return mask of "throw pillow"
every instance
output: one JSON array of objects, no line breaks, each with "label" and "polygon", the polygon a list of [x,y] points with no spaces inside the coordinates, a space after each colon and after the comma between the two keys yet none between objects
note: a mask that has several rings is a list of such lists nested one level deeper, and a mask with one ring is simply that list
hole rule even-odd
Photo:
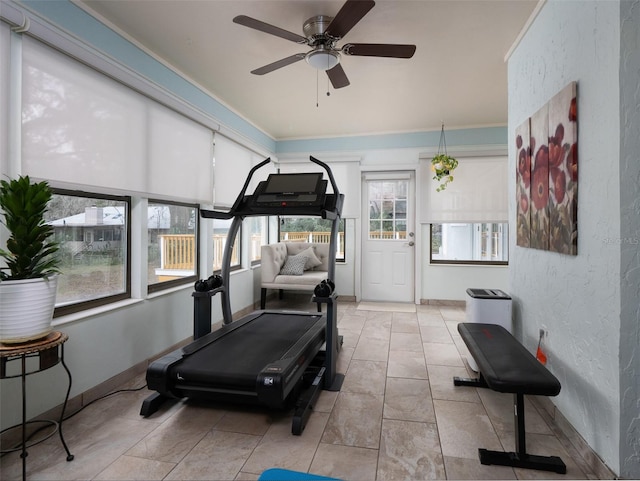
[{"label": "throw pillow", "polygon": [[280,272],[281,275],[293,275],[298,276],[303,275],[305,265],[307,261],[307,257],[303,255],[299,254],[294,256],[288,256]]},{"label": "throw pillow", "polygon": [[304,270],[312,269],[322,264],[322,262],[317,256],[312,245],[297,255],[303,255],[307,257],[307,262],[306,262]]}]

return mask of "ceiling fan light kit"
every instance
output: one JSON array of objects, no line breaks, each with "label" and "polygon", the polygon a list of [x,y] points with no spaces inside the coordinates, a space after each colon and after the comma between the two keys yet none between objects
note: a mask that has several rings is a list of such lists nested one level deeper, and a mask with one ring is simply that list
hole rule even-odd
[{"label": "ceiling fan light kit", "polygon": [[335,89],[347,87],[350,83],[340,63],[341,59],[341,53],[348,56],[358,56],[402,58],[407,59],[412,57],[416,49],[415,45],[402,44],[350,43],[339,49],[336,45],[375,5],[374,0],[347,0],[335,17],[323,15],[317,15],[306,20],[303,25],[304,37],[275,26],[241,14],[233,19],[235,23],[300,44],[305,44],[312,48],[310,52],[296,54],[256,69],[250,72],[257,75],[263,75],[296,62],[304,58],[309,65],[316,69],[326,71],[329,79]]},{"label": "ceiling fan light kit", "polygon": [[316,49],[318,50],[313,50],[307,54],[305,58],[308,64],[315,68],[319,70],[330,70],[338,64],[340,60],[340,54],[336,52],[323,49]]}]

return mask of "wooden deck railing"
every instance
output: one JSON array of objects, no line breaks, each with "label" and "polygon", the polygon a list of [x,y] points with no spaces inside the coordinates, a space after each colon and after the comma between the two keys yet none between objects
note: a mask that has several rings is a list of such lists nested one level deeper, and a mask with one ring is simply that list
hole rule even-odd
[{"label": "wooden deck railing", "polygon": [[[322,243],[330,243],[331,232],[307,231],[308,232],[280,232],[280,242],[299,242]],[[344,258],[344,233],[339,231],[338,235],[337,258]]]},{"label": "wooden deck railing", "polygon": [[191,234],[174,234],[172,235],[163,235],[159,236],[160,242],[161,264],[161,269],[182,270],[192,270],[195,265],[195,237]]},{"label": "wooden deck railing", "polygon": [[[160,236],[161,269],[168,270],[192,270],[195,264],[195,237],[190,234],[169,234]],[[307,242],[328,243],[330,238],[330,232],[290,232],[281,234],[281,242]],[[223,234],[215,234],[213,238],[214,261],[213,270],[220,269],[227,236]],[[251,236],[249,257],[251,262],[259,260],[261,255],[262,235],[256,234]],[[238,244],[236,243],[232,252],[231,264],[236,266],[239,262],[239,253]],[[339,232],[338,257],[344,257],[344,234]]]}]

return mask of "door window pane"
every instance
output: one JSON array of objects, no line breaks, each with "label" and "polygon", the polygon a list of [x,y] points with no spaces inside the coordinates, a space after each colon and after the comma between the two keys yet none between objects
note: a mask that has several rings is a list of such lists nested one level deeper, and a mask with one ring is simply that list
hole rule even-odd
[{"label": "door window pane", "polygon": [[[369,203],[370,207],[369,212],[369,222],[370,228],[369,235],[369,239],[374,240],[406,240],[407,236],[406,231],[408,180],[398,180],[394,181],[367,181]],[[379,219],[383,220],[380,222],[376,221]]]}]

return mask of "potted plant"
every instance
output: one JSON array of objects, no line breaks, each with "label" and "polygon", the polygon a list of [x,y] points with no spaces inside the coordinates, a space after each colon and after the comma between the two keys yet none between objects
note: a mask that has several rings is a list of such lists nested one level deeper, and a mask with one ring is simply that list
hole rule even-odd
[{"label": "potted plant", "polygon": [[448,183],[454,180],[453,171],[458,165],[458,161],[453,157],[447,154],[446,142],[444,126],[444,122],[442,122],[441,132],[438,150],[437,154],[431,159],[431,167],[435,174],[432,180],[436,180],[441,183],[435,191],[439,192],[445,189]]},{"label": "potted plant", "polygon": [[0,270],[0,342],[5,343],[24,342],[44,337],[50,332],[57,287],[58,259],[55,255],[59,245],[52,238],[53,228],[45,222],[44,214],[52,197],[52,192],[47,182],[31,182],[28,176],[21,176],[17,179],[0,181],[0,207],[3,217],[3,222],[9,233],[6,249],[0,249],[0,255],[7,265]]},{"label": "potted plant", "polygon": [[432,160],[432,169],[435,173],[433,179],[441,182],[440,186],[436,189],[437,193],[445,189],[448,183],[454,180],[453,171],[458,165],[458,161],[445,153],[435,155]]}]

